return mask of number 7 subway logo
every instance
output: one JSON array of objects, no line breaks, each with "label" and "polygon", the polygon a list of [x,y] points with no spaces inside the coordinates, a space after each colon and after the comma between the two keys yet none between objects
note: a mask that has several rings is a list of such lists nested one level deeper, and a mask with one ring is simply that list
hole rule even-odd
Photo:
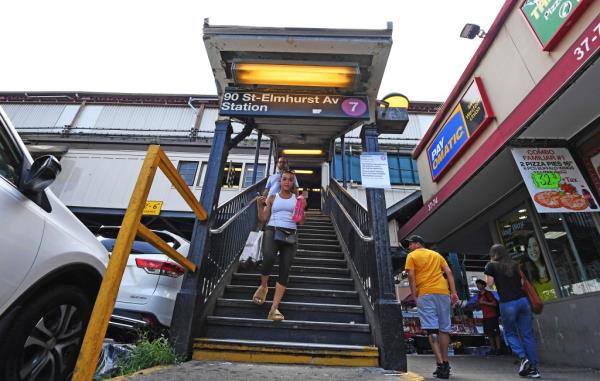
[{"label": "number 7 subway logo", "polygon": [[436,181],[441,174],[450,167],[451,163],[461,150],[470,137],[466,124],[465,118],[460,104],[458,104],[441,129],[432,141],[427,149],[429,162],[433,180]]}]

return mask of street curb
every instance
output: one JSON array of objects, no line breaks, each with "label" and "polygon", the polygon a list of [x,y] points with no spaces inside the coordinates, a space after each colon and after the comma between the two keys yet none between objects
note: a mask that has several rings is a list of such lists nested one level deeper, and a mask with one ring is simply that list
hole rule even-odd
[{"label": "street curb", "polygon": [[412,372],[408,372],[400,374],[400,378],[403,380],[408,381],[425,381],[425,378],[422,376],[416,373]]},{"label": "street curb", "polygon": [[174,365],[161,365],[157,366],[141,370],[131,374],[120,376],[119,376],[105,380],[106,381],[123,381],[129,379],[133,377],[150,374],[160,370],[172,367],[174,367]]}]

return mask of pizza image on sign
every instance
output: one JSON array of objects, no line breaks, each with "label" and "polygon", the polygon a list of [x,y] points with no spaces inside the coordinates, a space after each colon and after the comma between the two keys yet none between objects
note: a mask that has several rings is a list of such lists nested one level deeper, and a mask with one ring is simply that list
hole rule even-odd
[{"label": "pizza image on sign", "polygon": [[511,149],[513,157],[538,213],[574,213],[594,211],[598,211],[598,204],[590,190],[575,161],[567,148],[561,147],[533,147],[527,148],[519,147]]},{"label": "pizza image on sign", "polygon": [[560,206],[572,210],[579,211],[587,209],[589,205],[589,202],[582,195],[578,194],[566,194],[559,197]]},{"label": "pizza image on sign", "polygon": [[544,191],[534,194],[534,201],[543,206],[549,208],[560,208],[561,206],[560,200],[561,194],[557,191]]}]

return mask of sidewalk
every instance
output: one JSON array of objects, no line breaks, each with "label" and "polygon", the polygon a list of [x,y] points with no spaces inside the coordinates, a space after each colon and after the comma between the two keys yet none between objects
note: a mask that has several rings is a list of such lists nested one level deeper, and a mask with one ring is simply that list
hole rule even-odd
[{"label": "sidewalk", "polygon": [[[282,365],[191,361],[175,366],[143,371],[143,374],[121,378],[118,380],[149,381],[210,381],[214,380],[241,381],[265,381],[269,380],[286,381],[298,380],[305,381],[361,380],[365,381],[398,380],[412,381],[427,380],[439,380],[432,376],[434,361],[433,355],[408,355],[408,374],[384,370],[380,368],[355,368],[289,365]],[[527,379],[518,376],[516,372],[518,367],[513,357],[505,356],[495,357],[455,356],[451,358],[452,373],[451,380],[462,381],[521,381]],[[543,380],[554,381],[600,381],[600,371],[542,364],[539,368]]]},{"label": "sidewalk", "polygon": [[[510,381],[517,380],[521,381],[529,379],[518,376],[517,371],[519,366],[515,362],[517,358],[510,356],[455,356],[450,358],[450,362],[452,369],[450,380],[463,381]],[[581,368],[565,367],[555,366],[541,363],[538,367],[543,380],[562,381],[596,381],[600,380],[600,371]],[[408,370],[425,377],[426,380],[440,380],[431,375],[435,367],[435,361],[433,355],[408,355]]]}]

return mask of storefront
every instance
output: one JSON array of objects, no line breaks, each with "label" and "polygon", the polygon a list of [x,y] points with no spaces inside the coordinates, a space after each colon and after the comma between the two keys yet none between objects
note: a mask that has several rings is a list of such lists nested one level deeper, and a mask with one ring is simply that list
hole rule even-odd
[{"label": "storefront", "polygon": [[550,2],[507,1],[453,91],[436,116],[431,128],[413,154],[418,166],[424,207],[398,231],[400,240],[411,234],[419,234],[441,251],[461,253],[466,261],[484,266],[492,243],[503,243],[523,268],[546,303],[543,314],[535,316],[539,351],[543,361],[600,368],[600,326],[596,323],[600,312],[600,113],[600,8],[599,2],[558,0]]}]

